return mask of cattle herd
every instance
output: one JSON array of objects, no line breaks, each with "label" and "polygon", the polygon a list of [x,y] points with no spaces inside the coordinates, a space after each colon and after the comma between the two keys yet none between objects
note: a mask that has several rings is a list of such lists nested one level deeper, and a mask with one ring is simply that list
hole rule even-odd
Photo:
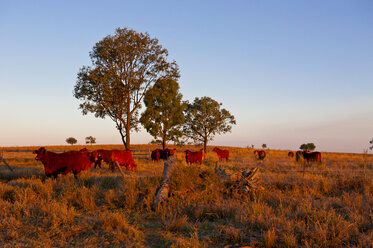
[{"label": "cattle herd", "polygon": [[[84,149],[77,151],[70,151],[59,153],[48,151],[43,147],[33,152],[36,156],[36,160],[41,161],[44,166],[45,174],[48,177],[56,178],[60,174],[65,175],[72,171],[75,177],[82,171],[90,169],[92,166],[101,168],[103,161],[108,164],[110,169],[115,170],[115,165],[136,171],[137,166],[134,161],[132,154],[130,150],[95,150],[91,152],[84,148]],[[205,153],[203,149],[196,151],[185,150],[185,155],[186,163],[189,165],[195,163],[202,164],[205,157]],[[295,154],[295,158],[297,162],[303,158],[305,162],[321,162],[321,152],[311,152],[307,151],[297,151]],[[152,161],[167,160],[169,156],[175,155],[177,149],[157,149],[151,152],[151,157]],[[213,150],[217,155],[220,162],[224,159],[229,160],[229,151],[220,149],[216,147]],[[266,158],[266,152],[263,150],[255,150],[254,154],[257,160],[262,161]],[[294,152],[289,152],[287,157],[294,158]]]}]

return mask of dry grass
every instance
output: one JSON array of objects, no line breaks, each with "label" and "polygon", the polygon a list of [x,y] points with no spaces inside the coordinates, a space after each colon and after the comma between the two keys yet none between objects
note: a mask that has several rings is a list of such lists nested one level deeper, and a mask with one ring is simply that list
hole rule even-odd
[{"label": "dry grass", "polygon": [[[231,152],[230,161],[219,162],[215,154],[209,146],[204,165],[188,167],[184,160],[184,150],[189,149],[197,150],[197,147],[177,147],[177,167],[172,176],[170,183],[170,198],[156,211],[151,210],[156,190],[160,185],[163,166],[161,162],[155,163],[145,160],[138,160],[138,172],[125,172],[126,177],[124,181],[117,171],[111,172],[106,165],[101,169],[92,169],[81,174],[78,180],[73,179],[73,175],[61,176],[56,180],[44,178],[42,164],[34,160],[34,155],[30,153],[5,153],[4,156],[15,171],[11,172],[4,166],[0,166],[0,247],[211,247],[223,247],[229,245],[237,247],[248,245],[254,247],[373,247],[373,156],[365,154],[353,154],[323,153],[323,163],[304,167],[286,156],[288,151],[269,150],[265,162],[257,162],[251,150],[246,148],[224,147]],[[232,173],[238,173],[249,167],[260,167],[263,190],[254,191],[244,196],[226,189],[227,183],[220,182],[213,171],[217,165]],[[81,149],[81,146],[47,147],[51,150],[62,150]],[[88,146],[88,149],[121,149],[123,146]],[[152,145],[138,145],[132,149],[155,149]],[[37,147],[16,147],[22,150],[33,150]]]}]

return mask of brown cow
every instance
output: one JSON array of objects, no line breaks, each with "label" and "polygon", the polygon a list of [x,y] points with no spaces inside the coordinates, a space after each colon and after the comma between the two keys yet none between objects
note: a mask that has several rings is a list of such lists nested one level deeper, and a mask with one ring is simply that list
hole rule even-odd
[{"label": "brown cow", "polygon": [[321,153],[319,152],[312,152],[304,151],[302,152],[303,158],[308,162],[306,163],[313,162],[317,162],[321,163]]},{"label": "brown cow", "polygon": [[176,153],[176,149],[169,149],[167,148],[163,150],[161,149],[156,149],[151,153],[151,157],[153,161],[157,161],[161,159],[166,160],[167,160],[169,156],[174,155]]},{"label": "brown cow", "polygon": [[258,160],[265,160],[263,159],[267,156],[266,155],[265,151],[261,150],[255,150],[254,153]]}]

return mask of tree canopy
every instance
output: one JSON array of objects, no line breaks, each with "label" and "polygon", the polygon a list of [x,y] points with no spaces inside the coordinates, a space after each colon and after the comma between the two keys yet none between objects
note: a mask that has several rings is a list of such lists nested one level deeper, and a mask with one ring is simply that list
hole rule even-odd
[{"label": "tree canopy", "polygon": [[70,137],[66,139],[66,142],[71,145],[73,145],[77,143],[77,141],[74,137]]},{"label": "tree canopy", "polygon": [[183,126],[184,135],[189,139],[193,139],[195,143],[203,144],[205,153],[206,151],[206,147],[208,142],[213,140],[214,136],[218,134],[222,134],[231,131],[232,125],[236,123],[234,116],[230,114],[228,110],[220,108],[222,104],[209,97],[205,97],[199,98],[195,98],[193,103],[188,103],[187,107],[185,111],[185,123]]},{"label": "tree canopy", "polygon": [[85,138],[86,145],[87,144],[91,144],[91,145],[96,143],[96,138],[92,136],[89,136]]},{"label": "tree canopy", "polygon": [[179,85],[174,79],[159,79],[147,92],[144,99],[146,109],[143,113],[140,120],[145,128],[154,138],[154,143],[161,143],[164,150],[168,141],[180,142],[179,141],[183,134],[181,130],[181,124],[183,124],[185,120],[183,112],[187,104],[182,102],[182,95],[179,91]]},{"label": "tree canopy", "polygon": [[82,102],[79,107],[84,115],[88,113],[94,113],[95,117],[101,118],[110,117],[115,123],[116,127],[121,135],[122,141],[126,148],[130,149],[130,134],[132,130],[138,131],[139,117],[139,110],[141,107],[141,103],[148,89],[158,80],[164,78],[176,79],[180,77],[178,67],[175,61],[171,62],[167,62],[168,51],[158,44],[158,39],[150,37],[148,33],[138,33],[132,29],[122,28],[118,28],[114,35],[110,35],[97,42],[90,53],[92,63],[92,67],[88,66],[83,66],[78,73],[77,80],[74,90],[74,96]]},{"label": "tree canopy", "polygon": [[309,143],[305,144],[302,144],[299,149],[304,150],[312,151],[317,147],[313,144],[315,143]]}]

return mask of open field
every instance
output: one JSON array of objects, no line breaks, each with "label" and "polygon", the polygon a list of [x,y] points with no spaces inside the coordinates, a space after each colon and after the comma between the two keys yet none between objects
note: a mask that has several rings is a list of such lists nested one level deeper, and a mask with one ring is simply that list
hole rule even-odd
[{"label": "open field", "polygon": [[[230,151],[230,161],[218,163],[217,156],[209,146],[204,165],[187,166],[183,151],[187,149],[196,150],[200,148],[189,147],[177,147],[177,167],[172,176],[170,186],[170,196],[163,206],[154,212],[151,207],[162,176],[163,162],[155,163],[145,160],[137,160],[138,172],[125,171],[126,179],[122,178],[118,171],[111,172],[106,165],[101,169],[91,169],[80,174],[79,180],[75,180],[72,174],[54,180],[45,178],[42,164],[34,159],[35,155],[31,153],[3,153],[8,162],[15,170],[13,174],[4,165],[0,164],[0,247],[203,247],[239,247],[243,246],[260,247],[373,247],[373,155],[363,154],[322,153],[322,163],[309,165],[303,173],[303,165],[287,157],[287,151],[268,150],[266,158],[263,163],[255,161],[252,149],[227,147]],[[213,171],[217,165],[232,173],[241,173],[245,168],[260,167],[260,185],[264,188],[244,195],[229,189],[229,183],[220,181]],[[49,150],[77,150],[85,146],[61,146],[57,147],[45,147]],[[86,146],[89,149],[122,149],[120,145],[102,146]],[[154,145],[133,145],[131,149],[156,149]],[[39,147],[16,147],[21,150],[33,150]]]}]

